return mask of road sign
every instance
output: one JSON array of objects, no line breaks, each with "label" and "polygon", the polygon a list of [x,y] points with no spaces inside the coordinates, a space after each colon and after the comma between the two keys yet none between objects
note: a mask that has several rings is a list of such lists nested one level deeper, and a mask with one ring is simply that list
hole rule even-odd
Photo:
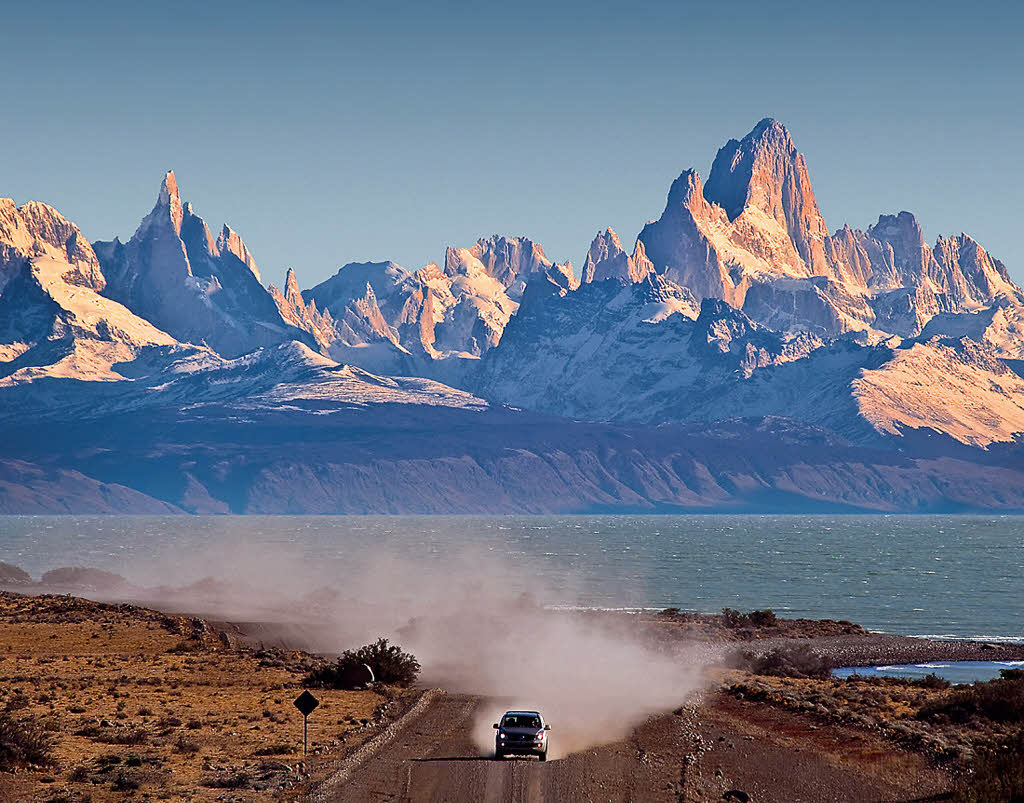
[{"label": "road sign", "polygon": [[319,701],[307,690],[302,693],[294,702],[295,707],[306,717],[319,705]]},{"label": "road sign", "polygon": [[315,697],[306,689],[301,695],[295,699],[293,703],[298,710],[303,714],[304,721],[303,736],[303,750],[304,756],[307,752],[307,722],[309,714],[319,706],[319,700]]}]

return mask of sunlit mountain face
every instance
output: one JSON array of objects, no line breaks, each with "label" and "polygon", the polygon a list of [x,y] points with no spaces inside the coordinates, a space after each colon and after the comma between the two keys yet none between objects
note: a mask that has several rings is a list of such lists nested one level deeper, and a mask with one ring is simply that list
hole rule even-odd
[{"label": "sunlit mountain face", "polygon": [[548,512],[610,510],[1016,510],[1024,508],[1024,476],[1017,469],[1018,437],[1024,429],[1024,297],[1001,262],[965,233],[927,243],[913,214],[883,214],[866,230],[828,228],[813,194],[808,165],[784,125],[769,118],[719,150],[706,182],[689,169],[672,182],[664,209],[628,248],[611,227],[600,228],[579,266],[556,263],[528,236],[488,236],[417,268],[386,261],[346,264],[322,283],[305,290],[292,270],[283,289],[264,285],[255,258],[239,234],[225,224],[216,237],[167,172],[152,208],[129,239],[90,243],[78,227],[46,204],[0,201],[0,427],[4,441],[1,511],[382,512]]}]

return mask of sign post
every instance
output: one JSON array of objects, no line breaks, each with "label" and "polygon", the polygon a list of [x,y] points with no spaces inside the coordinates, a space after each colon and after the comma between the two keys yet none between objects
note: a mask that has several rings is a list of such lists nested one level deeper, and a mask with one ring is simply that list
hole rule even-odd
[{"label": "sign post", "polygon": [[303,715],[303,754],[306,755],[307,751],[307,722],[309,714],[319,705],[319,701],[307,690],[294,700],[293,704]]}]

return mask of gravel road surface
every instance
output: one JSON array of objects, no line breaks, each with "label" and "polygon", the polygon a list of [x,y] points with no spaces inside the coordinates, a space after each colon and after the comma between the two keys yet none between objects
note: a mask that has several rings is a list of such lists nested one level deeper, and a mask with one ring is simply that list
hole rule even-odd
[{"label": "gravel road surface", "polygon": [[[476,712],[487,701],[468,695],[439,693],[414,716],[408,718],[374,754],[346,772],[344,782],[336,784],[327,800],[349,803],[445,801],[557,803],[575,801],[677,801],[748,800],[752,803],[807,803],[932,800],[949,785],[945,774],[928,766],[924,759],[871,735],[836,726],[816,725],[793,714],[713,695],[701,705],[650,719],[623,741],[578,752],[542,763],[533,758],[495,760],[480,753],[471,738]],[[550,738],[557,739],[557,723]]]}]

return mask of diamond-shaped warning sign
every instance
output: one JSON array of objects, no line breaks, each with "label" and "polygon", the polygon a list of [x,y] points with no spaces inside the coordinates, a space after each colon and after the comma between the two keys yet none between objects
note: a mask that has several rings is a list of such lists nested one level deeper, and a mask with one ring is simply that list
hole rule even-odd
[{"label": "diamond-shaped warning sign", "polygon": [[304,716],[308,716],[321,703],[307,690],[302,693],[299,697],[295,699],[293,704]]}]

